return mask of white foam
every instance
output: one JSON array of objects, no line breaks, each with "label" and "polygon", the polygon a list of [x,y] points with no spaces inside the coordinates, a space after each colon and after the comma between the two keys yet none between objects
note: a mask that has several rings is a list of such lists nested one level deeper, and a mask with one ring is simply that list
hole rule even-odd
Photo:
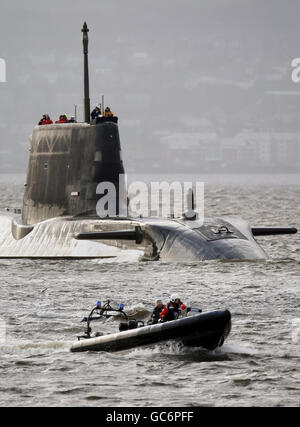
[{"label": "white foam", "polygon": [[229,345],[225,344],[220,348],[217,350],[223,353],[239,354],[248,355],[256,355],[260,353],[258,349],[252,346],[250,346],[243,344],[234,343]]}]

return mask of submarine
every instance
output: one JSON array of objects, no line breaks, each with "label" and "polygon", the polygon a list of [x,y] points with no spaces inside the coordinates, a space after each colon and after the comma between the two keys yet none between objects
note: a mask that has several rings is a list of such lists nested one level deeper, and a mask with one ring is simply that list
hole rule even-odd
[{"label": "submarine", "polygon": [[36,126],[33,130],[30,142],[30,156],[21,215],[6,213],[0,214],[0,258],[45,258],[80,259],[85,258],[126,260],[135,257],[140,260],[154,261],[158,260],[165,261],[246,260],[267,259],[266,253],[256,240],[258,236],[298,233],[294,227],[251,227],[245,220],[226,216],[206,217],[201,222],[195,214],[192,218],[183,214],[180,218],[131,217],[128,213],[125,197],[117,197],[116,214],[99,217],[97,210],[98,203],[106,194],[99,194],[98,185],[104,182],[112,183],[118,196],[125,191],[119,177],[125,173],[122,157],[117,116],[99,116],[91,120],[89,90],[89,67],[88,60],[89,30],[85,22],[82,29],[83,37],[84,75],[84,123],[64,123]]}]

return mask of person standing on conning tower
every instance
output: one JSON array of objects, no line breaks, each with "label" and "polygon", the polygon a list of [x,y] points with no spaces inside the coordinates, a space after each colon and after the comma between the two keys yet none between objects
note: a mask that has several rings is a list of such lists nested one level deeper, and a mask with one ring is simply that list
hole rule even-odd
[{"label": "person standing on conning tower", "polygon": [[97,105],[93,111],[92,110],[91,117],[92,119],[96,119],[97,117],[101,116],[101,107],[100,109]]},{"label": "person standing on conning tower", "polygon": [[105,117],[114,117],[114,113],[111,111],[109,107],[108,106],[105,110],[104,114],[102,115]]},{"label": "person standing on conning tower", "polygon": [[42,118],[39,123],[39,125],[46,125],[53,124],[53,122],[50,118],[48,114],[44,114]]}]

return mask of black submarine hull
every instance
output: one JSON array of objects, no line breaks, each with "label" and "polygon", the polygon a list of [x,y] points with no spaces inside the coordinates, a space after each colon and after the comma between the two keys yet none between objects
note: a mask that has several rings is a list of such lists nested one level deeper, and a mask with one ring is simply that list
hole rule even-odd
[{"label": "black submarine hull", "polygon": [[120,351],[167,341],[174,340],[181,343],[185,346],[192,347],[201,347],[209,350],[213,350],[222,345],[229,334],[231,329],[231,313],[227,310],[199,314],[184,318],[168,322],[148,326],[126,331],[94,338],[87,339],[74,343],[71,348],[71,352],[99,351],[112,352]]},{"label": "black submarine hull", "polygon": [[[249,260],[266,259],[267,255],[253,237],[297,231],[293,229],[250,227],[248,223],[238,218],[222,217],[205,218],[204,223],[197,220],[189,221],[184,217],[178,219],[166,218],[131,218],[127,211],[126,189],[118,178],[124,174],[117,117],[99,118],[92,124],[62,124],[39,126],[34,129],[31,140],[30,157],[21,218],[17,218],[7,215],[0,215],[0,258],[107,258],[137,260],[188,261],[192,262],[206,260]],[[97,214],[97,204],[103,195],[98,189],[98,184],[104,182],[112,183],[116,191],[116,217],[101,219]],[[142,230],[136,241],[130,241],[133,231],[137,226]]]},{"label": "black submarine hull", "polygon": [[[8,216],[0,217],[0,258],[63,258],[72,259],[91,258],[106,259],[118,261],[131,261],[146,260],[150,261],[183,262],[188,261],[193,262],[218,259],[223,260],[247,260],[266,259],[267,255],[254,239],[249,226],[245,221],[239,219],[226,217],[212,218],[207,218],[203,224],[197,221],[187,223],[184,219],[161,219],[149,218],[141,219],[119,218],[102,220],[96,217],[76,218],[70,216],[54,218],[27,226]],[[140,228],[143,237],[142,241],[128,240],[128,235],[132,235],[136,227]],[[215,231],[226,224],[231,232],[219,233]]]},{"label": "black submarine hull", "polygon": [[[21,219],[0,214],[0,258],[102,258],[133,259],[132,254],[136,259],[172,261],[233,260],[254,260],[267,258],[266,254],[253,237],[297,232],[295,228],[259,227],[251,228],[246,222],[236,218],[219,217],[206,218],[203,224],[198,220],[186,221],[185,217],[177,219],[130,218],[128,207],[128,198],[125,181],[120,178],[124,173],[118,125],[118,116],[99,116],[91,121],[89,116],[90,108],[88,62],[88,28],[85,22],[83,29],[85,97],[85,123],[60,123],[34,127],[31,138],[29,163]],[[110,212],[102,220],[97,214],[99,205],[105,204],[106,197],[108,190],[103,189],[103,184],[107,184],[114,189],[116,197],[114,214]],[[138,235],[134,232],[138,227],[140,231]]]}]

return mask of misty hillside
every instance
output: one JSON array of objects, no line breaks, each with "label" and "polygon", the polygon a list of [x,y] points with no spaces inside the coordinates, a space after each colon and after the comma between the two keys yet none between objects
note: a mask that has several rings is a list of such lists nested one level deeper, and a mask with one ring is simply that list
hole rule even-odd
[{"label": "misty hillside", "polygon": [[291,60],[300,56],[299,18],[300,6],[299,1],[217,0],[112,0],[108,2],[89,0],[85,3],[75,0],[41,2],[30,0],[25,2],[1,0],[0,31],[0,57],[6,61],[7,83],[0,83],[0,172],[26,171],[30,133],[43,113],[49,113],[54,121],[62,113],[73,114],[76,104],[82,121],[83,71],[81,32],[82,23],[86,20],[90,29],[90,85],[93,108],[104,94],[106,102],[119,117],[120,129],[125,166],[128,171],[220,171],[280,171],[291,172],[300,170],[300,86],[291,80]]}]

